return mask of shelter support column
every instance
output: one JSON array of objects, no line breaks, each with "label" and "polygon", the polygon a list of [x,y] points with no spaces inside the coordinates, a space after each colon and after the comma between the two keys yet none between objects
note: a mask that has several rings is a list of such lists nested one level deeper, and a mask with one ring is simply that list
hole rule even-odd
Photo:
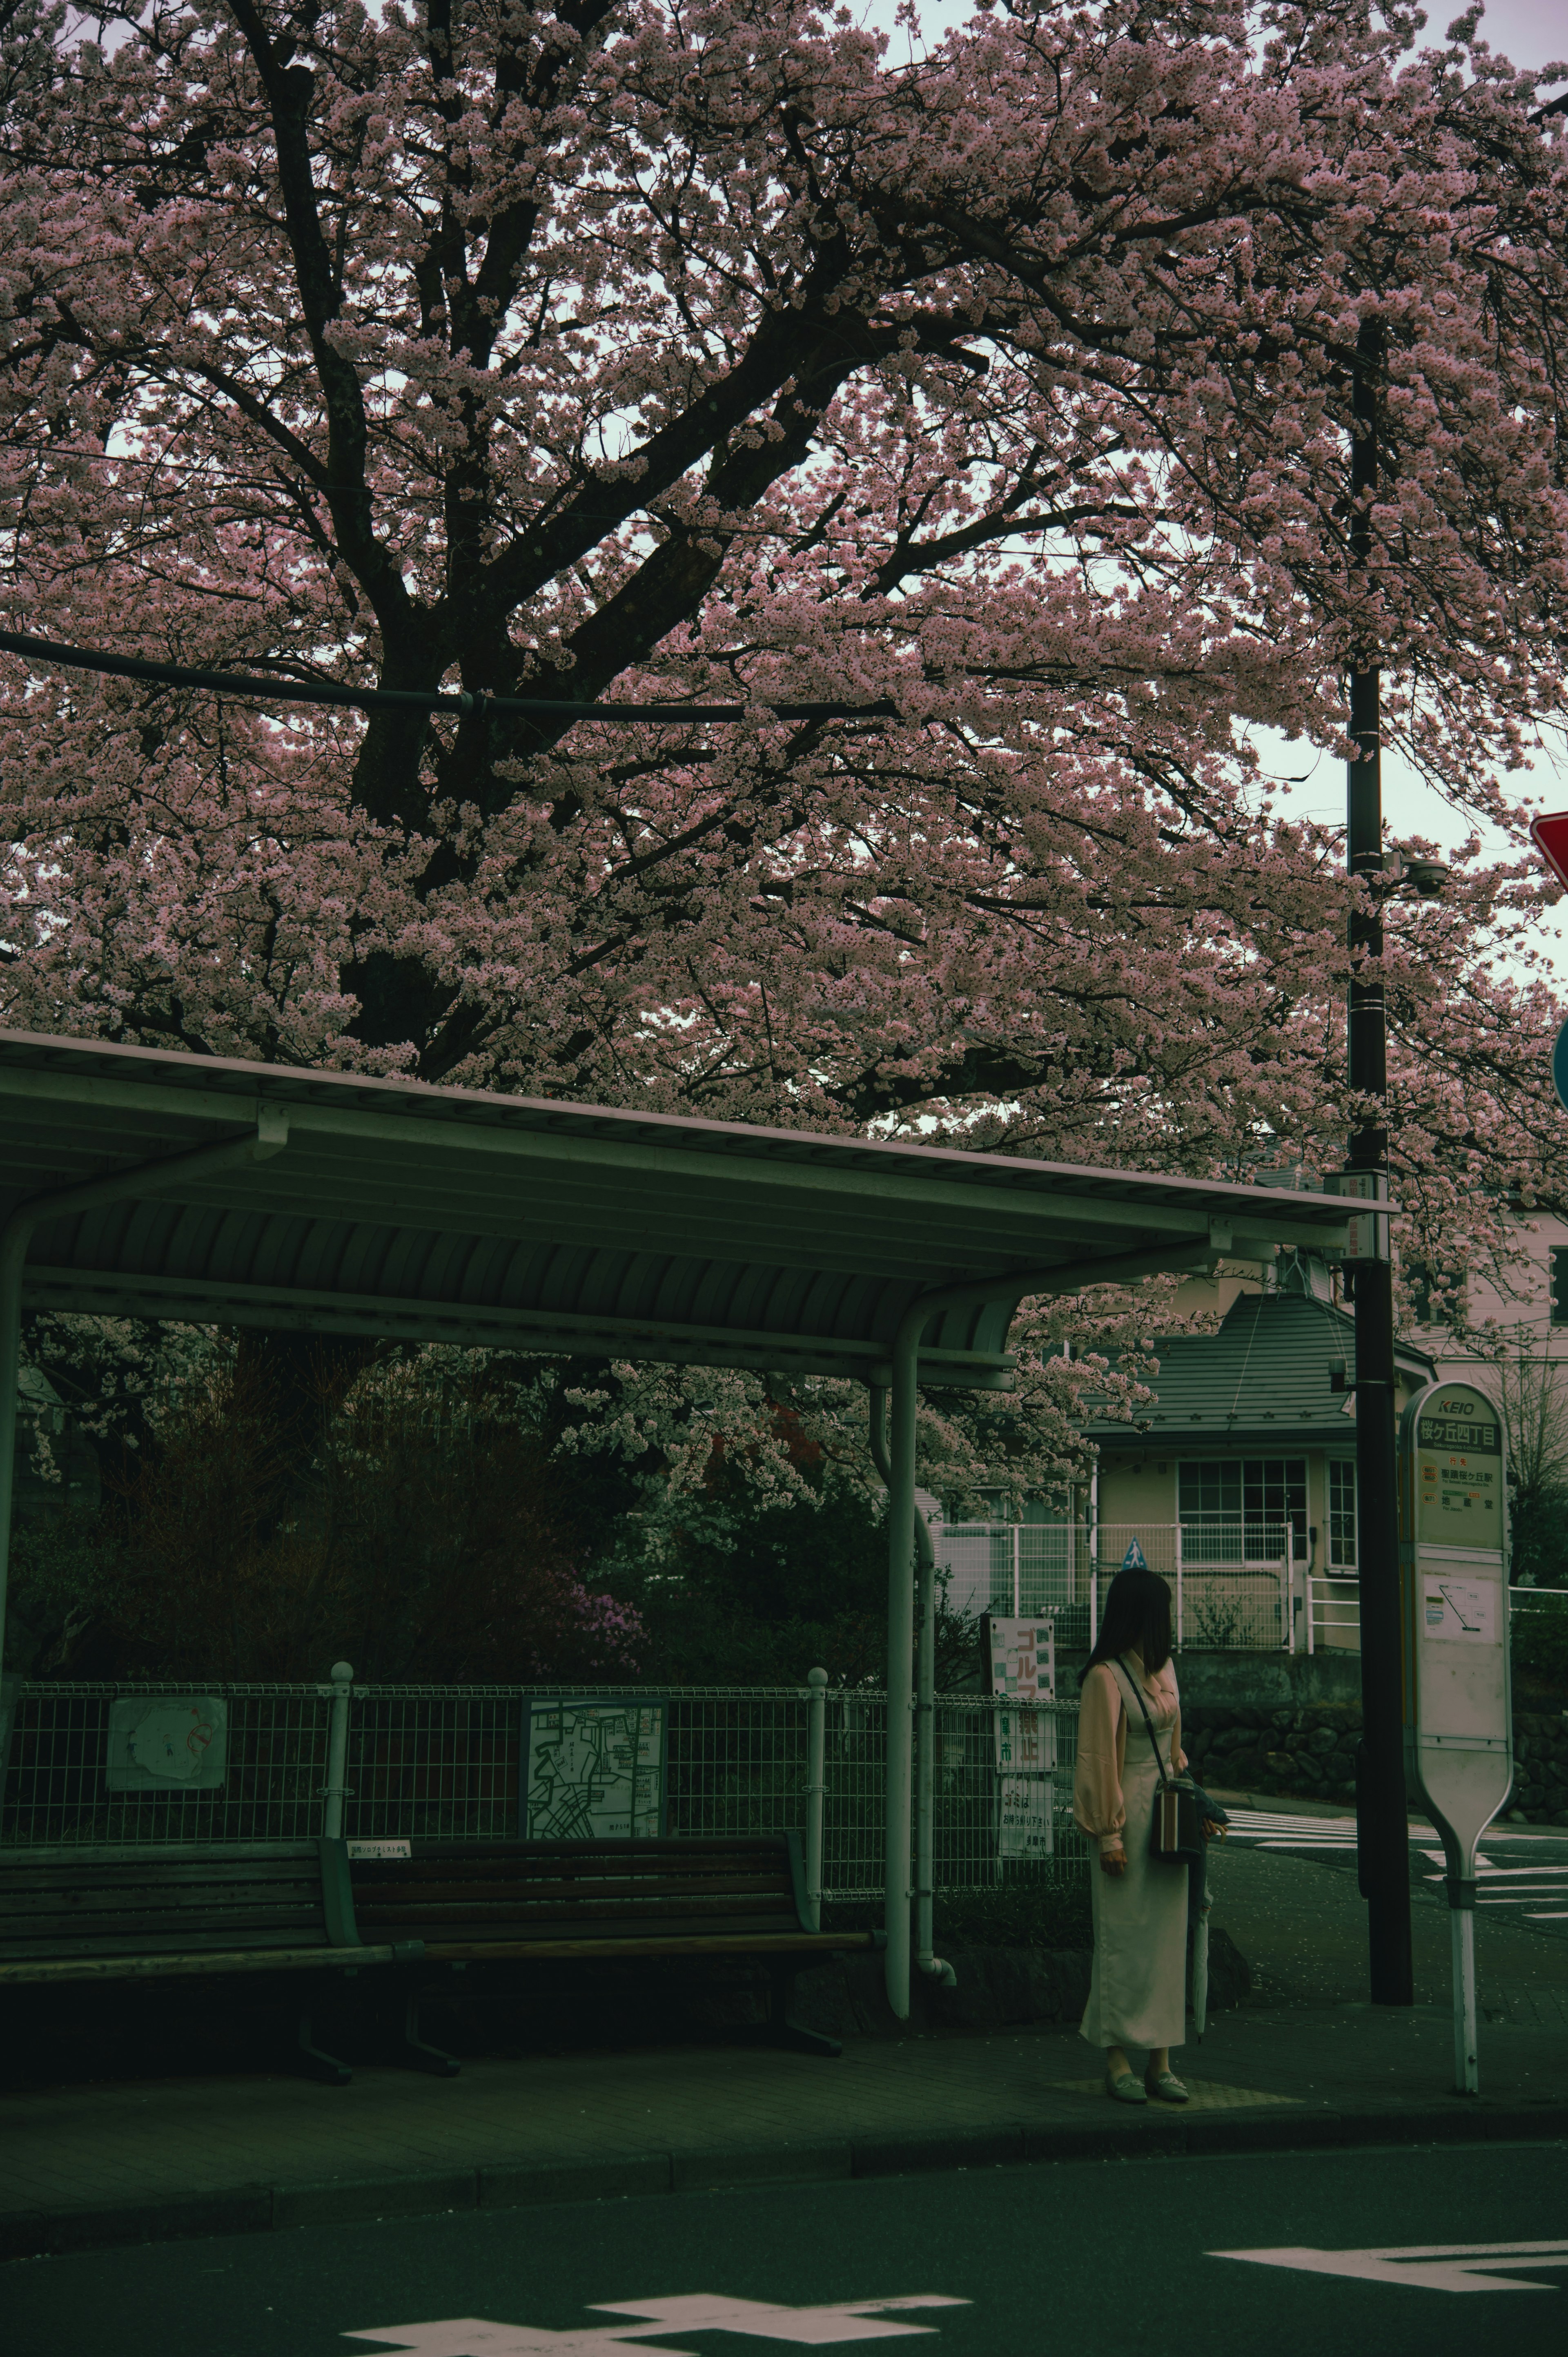
[{"label": "shelter support column", "polygon": [[[885,1855],[886,1987],[892,2012],[900,2020],[908,2017],[911,1965],[910,1858],[914,1781],[914,1574],[916,1545],[916,1424],[920,1342],[933,1318],[950,1309],[1005,1303],[1009,1320],[1018,1300],[1027,1295],[1078,1291],[1096,1284],[1124,1284],[1153,1274],[1211,1265],[1215,1254],[1233,1249],[1230,1225],[1210,1222],[1208,1235],[1134,1253],[1090,1255],[1069,1269],[1058,1265],[938,1288],[916,1300],[901,1319],[891,1352],[891,1427],[888,1446],[883,1446],[883,1386],[871,1386],[873,1454],[888,1489],[888,1615]],[[934,1651],[934,1574],[928,1570],[929,1637],[924,1652],[929,1663]],[[950,1969],[922,1954],[922,1964],[945,1981]],[[922,1881],[929,1888],[930,1866],[928,1839]],[[929,1915],[922,1912],[922,1937],[929,1936]],[[921,1728],[929,1748],[929,1727]]]},{"label": "shelter support column", "polygon": [[14,1232],[10,1227],[0,1239],[0,1672],[4,1667],[4,1643],[14,1491],[19,1376],[22,1273],[28,1232]]},{"label": "shelter support column", "polygon": [[904,1320],[893,1350],[889,1447],[888,1603],[885,1882],[886,1886],[886,1988],[895,2018],[907,2019],[909,2009],[911,1932],[909,1880],[913,1778],[914,1556],[916,1419],[919,1336],[925,1320]]}]

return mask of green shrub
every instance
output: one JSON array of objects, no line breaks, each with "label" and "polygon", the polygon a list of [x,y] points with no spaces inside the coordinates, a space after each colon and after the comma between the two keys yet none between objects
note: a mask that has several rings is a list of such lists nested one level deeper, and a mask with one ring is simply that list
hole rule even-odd
[{"label": "green shrub", "polygon": [[1026,1867],[1010,1874],[1000,1883],[974,1889],[939,1891],[934,1903],[936,1945],[993,1945],[1058,1951],[1087,1948],[1093,1943],[1090,1884],[1085,1876]]},{"label": "green shrub", "polygon": [[1568,1684],[1568,1603],[1552,1603],[1538,1608],[1515,1610],[1511,1623],[1512,1661],[1515,1670]]}]

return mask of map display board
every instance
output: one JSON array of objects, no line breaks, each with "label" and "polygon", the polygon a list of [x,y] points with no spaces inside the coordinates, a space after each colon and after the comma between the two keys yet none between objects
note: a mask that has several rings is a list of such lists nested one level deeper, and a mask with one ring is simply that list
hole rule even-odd
[{"label": "map display board", "polygon": [[667,1705],[643,1698],[632,1703],[611,1696],[528,1701],[524,1706],[520,1836],[534,1840],[657,1838],[664,1830]]},{"label": "map display board", "polygon": [[1054,1712],[1030,1706],[1055,1697],[1055,1623],[1050,1618],[1025,1620],[986,1615],[982,1634],[988,1691],[1000,1699],[993,1718],[998,1798],[996,1854],[999,1863],[1054,1857],[1054,1802],[1057,1748]]}]

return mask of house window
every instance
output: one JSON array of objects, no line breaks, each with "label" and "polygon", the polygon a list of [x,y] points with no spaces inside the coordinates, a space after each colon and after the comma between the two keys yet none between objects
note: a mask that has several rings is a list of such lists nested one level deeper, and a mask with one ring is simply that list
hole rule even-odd
[{"label": "house window", "polygon": [[1287,1524],[1293,1533],[1293,1555],[1304,1559],[1307,1546],[1307,1481],[1305,1458],[1183,1461],[1179,1468],[1179,1510],[1186,1554],[1205,1545],[1220,1550],[1218,1560],[1268,1560],[1277,1553],[1277,1533]]},{"label": "house window", "polygon": [[1551,1248],[1548,1254],[1550,1290],[1550,1323],[1553,1326],[1568,1326],[1568,1248]]},{"label": "house window", "polygon": [[[1464,1308],[1465,1276],[1463,1268],[1437,1266],[1424,1260],[1412,1260],[1404,1265],[1403,1274],[1414,1322],[1423,1326],[1449,1325]],[[1562,1322],[1568,1322],[1568,1306],[1562,1312]],[[1568,1267],[1563,1275],[1568,1281]]]},{"label": "house window", "polygon": [[1328,1567],[1331,1571],[1354,1571],[1357,1566],[1357,1527],[1356,1468],[1354,1462],[1331,1460],[1328,1466]]}]

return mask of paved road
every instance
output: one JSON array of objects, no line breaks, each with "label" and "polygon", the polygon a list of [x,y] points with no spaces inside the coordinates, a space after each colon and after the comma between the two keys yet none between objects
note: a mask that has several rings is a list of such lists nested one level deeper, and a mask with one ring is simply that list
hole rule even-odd
[{"label": "paved road", "polygon": [[439,2216],[102,2252],[0,2269],[0,2328],[8,2357],[608,2357],[626,2349],[697,2356],[921,2337],[935,2357],[1040,2357],[1048,2351],[1165,2350],[1201,2357],[1254,2357],[1259,2348],[1376,2347],[1380,2357],[1458,2357],[1506,2333],[1510,2357],[1560,2356],[1568,2338],[1568,2147],[1502,2146],[1026,2168]]},{"label": "paved road", "polygon": [[[1489,1829],[1480,1846],[1478,1901],[1481,1907],[1549,1934],[1568,1939],[1568,1833],[1498,1826]],[[1317,1858],[1330,1864],[1354,1864],[1355,1818],[1236,1807],[1230,1810],[1232,1827],[1228,1845]],[[1412,1879],[1443,1899],[1444,1859],[1441,1846],[1428,1825],[1411,1827]]]}]

